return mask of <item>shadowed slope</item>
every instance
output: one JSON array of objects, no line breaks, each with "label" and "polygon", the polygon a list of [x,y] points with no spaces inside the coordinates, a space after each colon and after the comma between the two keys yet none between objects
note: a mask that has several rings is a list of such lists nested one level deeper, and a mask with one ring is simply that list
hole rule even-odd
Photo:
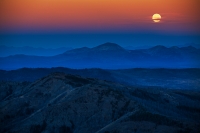
[{"label": "shadowed slope", "polygon": [[[53,73],[32,83],[21,85],[16,93],[8,93],[9,97],[0,101],[0,113],[2,114],[0,117],[1,132],[62,132],[86,133],[103,132],[136,132],[134,131],[143,132],[161,132],[166,131],[175,132],[188,131],[198,132],[199,116],[199,112],[195,111],[200,108],[199,105],[193,106],[197,101],[189,97],[194,94],[187,92],[182,92],[160,89],[151,89],[131,87],[127,87],[116,83],[100,80],[71,75],[67,75],[62,73]],[[0,89],[5,88],[8,83],[4,82],[1,86]],[[186,109],[188,109],[194,110],[191,112]],[[198,96],[200,93],[194,93]]]}]

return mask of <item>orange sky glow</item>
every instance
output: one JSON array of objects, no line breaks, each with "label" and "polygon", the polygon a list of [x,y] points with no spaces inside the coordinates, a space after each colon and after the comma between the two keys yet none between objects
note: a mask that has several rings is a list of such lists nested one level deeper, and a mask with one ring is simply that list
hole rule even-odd
[{"label": "orange sky glow", "polygon": [[[200,12],[198,8],[199,0],[0,0],[0,31],[25,30],[30,31],[34,30],[43,31],[87,31],[103,31],[107,30],[114,31],[129,31],[152,30],[160,30],[164,32],[178,31],[189,32],[200,32],[199,24],[200,22]],[[161,23],[157,24],[153,23],[151,18],[154,13],[159,13],[162,17]]]}]

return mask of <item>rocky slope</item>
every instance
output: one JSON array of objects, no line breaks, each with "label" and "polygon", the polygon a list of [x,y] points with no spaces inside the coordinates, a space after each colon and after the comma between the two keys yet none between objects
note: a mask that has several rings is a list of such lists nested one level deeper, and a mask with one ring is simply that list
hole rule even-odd
[{"label": "rocky slope", "polygon": [[[199,92],[173,90],[169,90],[160,88],[145,88],[129,87],[116,83],[90,78],[83,78],[79,76],[69,75],[62,73],[53,73],[34,82],[23,82],[19,83],[5,82],[1,82],[0,87],[1,98],[0,105],[0,132],[24,132],[37,133],[41,132],[46,133],[73,133],[120,133],[124,132],[129,133],[141,133],[170,132],[174,133],[181,132],[191,132],[195,133],[199,132],[200,117]],[[4,93],[9,87],[10,89],[9,93]]]}]

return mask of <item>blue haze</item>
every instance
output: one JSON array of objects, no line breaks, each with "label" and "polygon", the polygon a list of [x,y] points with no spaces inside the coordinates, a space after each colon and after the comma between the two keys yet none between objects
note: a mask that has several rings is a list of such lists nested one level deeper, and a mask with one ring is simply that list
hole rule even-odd
[{"label": "blue haze", "polygon": [[70,47],[74,48],[85,47],[93,47],[102,44],[106,42],[113,42],[118,44],[124,47],[130,46],[134,47],[138,47],[147,48],[158,45],[162,45],[167,47],[172,46],[178,46],[190,43],[200,44],[200,35],[180,35],[170,34],[148,33],[71,33],[73,34],[67,33],[29,33],[27,34],[23,33],[15,34],[17,33],[9,34],[0,34],[0,45],[19,47],[24,46],[36,47],[51,48]]}]

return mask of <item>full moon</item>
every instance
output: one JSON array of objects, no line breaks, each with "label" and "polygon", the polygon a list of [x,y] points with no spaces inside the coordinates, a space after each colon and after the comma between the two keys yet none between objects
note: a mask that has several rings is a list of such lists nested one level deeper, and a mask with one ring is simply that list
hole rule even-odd
[{"label": "full moon", "polygon": [[160,22],[161,18],[161,15],[159,14],[154,14],[152,17],[153,21],[156,22]]}]

